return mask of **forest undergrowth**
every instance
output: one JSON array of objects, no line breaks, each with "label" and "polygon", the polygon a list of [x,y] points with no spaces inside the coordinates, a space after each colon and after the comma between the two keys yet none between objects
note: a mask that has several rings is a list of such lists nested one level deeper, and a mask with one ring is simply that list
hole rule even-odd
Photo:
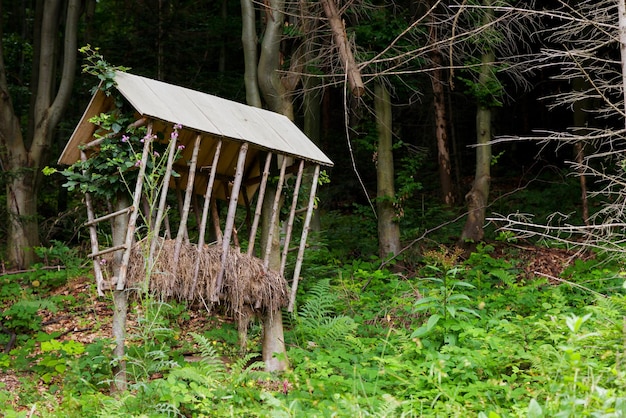
[{"label": "forest undergrowth", "polygon": [[259,359],[261,325],[257,322],[250,327],[247,354],[239,353],[236,324],[218,313],[172,301],[163,302],[151,297],[133,300],[129,318],[127,356],[129,391],[111,395],[111,297],[98,298],[86,260],[60,242],[38,251],[43,262],[30,271],[0,276],[1,326],[0,344],[7,349],[0,356],[0,399],[5,417],[116,417],[221,417],[585,417],[626,417],[626,300],[624,296],[625,268],[620,259],[599,253],[578,253],[543,242],[541,246],[518,241],[503,232],[492,243],[483,243],[470,253],[449,246],[420,243],[421,247],[408,249],[393,263],[382,266],[378,258],[366,255],[368,222],[335,214],[328,217],[333,235],[321,234],[311,241],[295,314],[285,314],[285,334],[290,370],[280,374],[265,373]]}]

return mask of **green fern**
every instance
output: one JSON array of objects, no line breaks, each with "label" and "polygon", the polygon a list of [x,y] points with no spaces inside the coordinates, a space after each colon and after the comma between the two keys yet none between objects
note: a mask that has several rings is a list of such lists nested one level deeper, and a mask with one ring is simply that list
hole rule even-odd
[{"label": "green fern", "polygon": [[353,319],[347,316],[334,316],[334,307],[338,300],[336,293],[332,292],[329,279],[324,279],[316,283],[308,293],[308,296],[304,303],[294,311],[294,320],[296,327],[296,334],[301,343],[317,345],[329,348],[335,346],[350,346],[352,341],[349,337],[354,336],[357,326]]}]

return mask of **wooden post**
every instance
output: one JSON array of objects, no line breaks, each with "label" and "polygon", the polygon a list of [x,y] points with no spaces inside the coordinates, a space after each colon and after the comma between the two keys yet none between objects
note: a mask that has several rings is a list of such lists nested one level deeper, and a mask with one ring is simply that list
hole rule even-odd
[{"label": "wooden post", "polygon": [[272,243],[275,226],[278,221],[279,210],[280,200],[283,186],[285,178],[285,174],[288,157],[283,155],[282,157],[283,159],[276,191],[275,198],[273,203],[271,219],[268,234],[264,257],[264,269],[266,270],[269,268],[270,256],[272,245]]},{"label": "wooden post", "polygon": [[126,278],[134,236],[136,224],[139,213],[139,205],[141,197],[144,179],[150,148],[153,138],[152,134],[153,128],[153,123],[151,120],[148,124],[146,136],[144,138],[144,146],[133,198],[133,209],[131,212],[128,223],[128,227],[126,232],[125,249],[119,270],[116,289],[119,291],[125,290]]},{"label": "wooden post", "polygon": [[171,177],[171,171],[172,173],[174,159],[177,149],[177,137],[171,137],[167,151],[168,153],[166,170],[161,185],[160,196],[156,219],[154,223],[150,245],[150,249],[148,263],[148,269],[151,271],[154,261],[154,256],[155,254],[157,241],[160,233],[161,224],[164,218],[166,207],[167,194]]},{"label": "wooden post", "polygon": [[303,258],[311,219],[315,205],[315,200],[316,192],[320,170],[320,166],[316,164],[312,180],[307,211],[304,223],[295,267],[294,272],[288,309],[289,312],[293,312],[301,268],[302,266]]},{"label": "wooden post", "polygon": [[188,299],[192,299],[196,288],[200,264],[200,256],[203,250],[205,239],[205,234],[207,223],[208,213],[212,198],[212,192],[217,170],[217,166],[220,158],[222,144],[222,140],[220,140],[216,147],[205,194],[204,197],[204,203],[200,225],[199,236],[197,250],[198,254],[196,260],[194,268],[194,274],[192,284],[188,295]]},{"label": "wooden post", "polygon": [[221,266],[216,282],[216,287],[213,293],[212,301],[218,301],[223,282],[223,277],[225,273],[226,263],[230,246],[230,242],[233,231],[237,206],[238,197],[240,192],[243,177],[245,169],[245,162],[249,145],[246,141],[240,147],[235,176],[231,192],[227,217],[224,229],[224,235],[222,243]]},{"label": "wooden post", "polygon": [[265,163],[257,198],[257,202],[253,222],[250,231],[249,239],[248,244],[247,254],[251,256],[253,255],[254,247],[256,239],[256,234],[258,227],[260,217],[262,210],[263,201],[265,194],[270,167],[272,157],[272,153],[268,152]]},{"label": "wooden post", "polygon": [[[97,254],[99,250],[95,218],[91,196],[91,194],[87,192],[85,195],[85,201],[87,210],[88,220],[89,231],[91,244],[91,250],[92,254]],[[97,288],[97,292],[99,296],[104,296],[103,287],[104,283],[104,279],[100,263],[100,257],[96,256],[93,258],[94,272]],[[81,159],[83,163],[87,161],[87,157],[84,150],[80,150]],[[87,171],[83,170],[83,175],[85,175]]]},{"label": "wooden post", "polygon": [[[178,260],[183,239],[186,235],[187,227],[187,223],[191,201],[191,197],[193,193],[193,189],[195,178],[197,159],[201,141],[201,136],[199,133],[196,137],[188,174],[185,196],[178,232],[176,240],[173,259]],[[176,271],[178,266],[177,263],[174,267],[174,278],[176,275]]]},{"label": "wooden post", "polygon": [[304,168],[304,160],[302,159],[300,163],[297,176],[296,181],[294,188],[293,197],[288,220],[287,229],[285,236],[282,254],[281,259],[280,274],[283,275],[284,274],[291,236],[293,228],[293,223],[295,215],[299,192],[300,187]]}]

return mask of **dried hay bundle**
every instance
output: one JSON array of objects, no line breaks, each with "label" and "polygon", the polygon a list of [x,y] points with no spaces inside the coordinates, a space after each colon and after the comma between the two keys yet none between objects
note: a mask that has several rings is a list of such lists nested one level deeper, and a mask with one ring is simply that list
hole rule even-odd
[{"label": "dried hay bundle", "polygon": [[[158,239],[155,259],[149,275],[146,268],[149,247],[146,240],[138,241],[132,249],[127,276],[128,287],[143,290],[148,290],[165,298],[173,298],[190,302],[202,300],[207,304],[215,290],[217,277],[220,271],[222,251],[220,246],[205,246],[200,253],[196,245],[182,243],[179,256],[175,258],[175,240]],[[238,249],[231,248],[226,259],[222,288],[218,295],[220,301],[224,302],[232,315],[238,320],[249,318],[253,314],[271,313],[287,305],[289,292],[286,280],[279,274],[271,270],[265,271],[261,259],[242,253]],[[194,287],[194,271],[199,257],[199,268],[197,280]]]}]

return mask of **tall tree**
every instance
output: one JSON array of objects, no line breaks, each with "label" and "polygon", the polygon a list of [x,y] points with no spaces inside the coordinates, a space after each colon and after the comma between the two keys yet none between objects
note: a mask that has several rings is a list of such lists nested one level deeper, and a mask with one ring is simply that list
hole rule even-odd
[{"label": "tall tree", "polygon": [[377,83],[375,90],[375,110],[378,135],[377,154],[377,203],[379,254],[381,259],[385,259],[390,255],[396,255],[400,250],[400,230],[394,206],[395,197],[393,147],[392,114],[391,98],[388,89],[381,83]]},{"label": "tall tree", "polygon": [[[20,115],[16,114],[10,94],[4,59],[4,47],[0,41],[0,126],[0,167],[7,177],[7,210],[8,216],[7,259],[14,267],[23,268],[34,262],[34,248],[40,244],[37,216],[37,199],[42,167],[47,160],[54,132],[70,99],[76,69],[78,24],[81,8],[81,0],[48,0],[36,2],[35,40],[33,77],[30,88],[33,99],[28,119],[32,129],[27,131],[20,124]],[[4,19],[0,19],[0,34],[2,32]]]},{"label": "tall tree", "polygon": [[[439,41],[439,33],[441,25],[436,18],[437,14],[433,11],[430,15],[429,42],[432,47],[430,54],[430,58],[432,62],[432,72],[430,77],[433,95],[433,103],[435,130],[435,135],[437,147],[439,177],[441,190],[441,195],[445,204],[450,206],[454,204],[454,194],[452,177],[451,162],[448,142],[448,120],[446,108],[446,99],[444,78],[443,59]],[[436,10],[437,3],[431,0],[429,6]]]},{"label": "tall tree", "polygon": [[[495,51],[487,42],[485,47],[481,52],[477,91],[478,104],[476,115],[476,136],[477,140],[475,178],[471,189],[465,196],[468,209],[468,217],[461,235],[461,241],[479,242],[484,236],[483,226],[485,221],[486,208],[489,196],[491,177],[490,170],[491,166],[492,110],[497,100],[494,96],[490,86],[498,85],[494,67],[495,61]],[[482,25],[487,26],[494,20],[494,11],[489,8],[492,0],[482,0],[487,7],[484,11]]]},{"label": "tall tree", "polygon": [[[284,22],[284,12],[285,4],[283,0],[272,0],[265,3],[262,11],[266,17],[266,25],[260,55],[257,63],[256,15],[253,0],[241,0],[243,25],[242,32],[242,38],[246,70],[245,75],[246,95],[248,104],[261,107],[261,94],[270,109],[293,119],[293,106],[279,73],[280,66],[282,33]],[[268,371],[285,370],[287,366],[286,352],[284,341],[282,318],[282,314],[279,310],[267,314],[263,320],[263,346],[262,355]],[[268,238],[272,236],[269,268],[280,270],[280,247],[279,234],[277,230],[270,234],[272,204],[276,196],[276,188],[269,186],[265,194],[262,224],[262,233],[261,248],[266,248]],[[277,222],[274,227],[279,227]]]}]

